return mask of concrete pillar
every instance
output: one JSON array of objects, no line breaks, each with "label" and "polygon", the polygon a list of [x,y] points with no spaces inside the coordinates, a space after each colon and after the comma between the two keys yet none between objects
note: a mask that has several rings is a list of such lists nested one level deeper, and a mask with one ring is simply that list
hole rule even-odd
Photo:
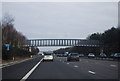
[{"label": "concrete pillar", "polygon": [[62,40],[59,40],[59,47],[60,45],[60,41]]},{"label": "concrete pillar", "polygon": [[44,46],[48,45],[47,44],[47,40],[44,40]]},{"label": "concrete pillar", "polygon": [[69,46],[69,40],[67,40],[67,46]]},{"label": "concrete pillar", "polygon": [[49,46],[49,40],[47,40],[47,46]]},{"label": "concrete pillar", "polygon": [[56,46],[56,40],[54,40],[54,46]]},{"label": "concrete pillar", "polygon": [[41,46],[41,40],[39,40],[39,46]]},{"label": "concrete pillar", "polygon": [[67,40],[65,40],[65,46],[67,46]]},{"label": "concrete pillar", "polygon": [[41,46],[43,46],[43,41],[41,39]]},{"label": "concrete pillar", "polygon": [[39,40],[37,40],[37,46],[39,46]]},{"label": "concrete pillar", "polygon": [[58,40],[56,40],[56,46],[58,46]]},{"label": "concrete pillar", "polygon": [[55,39],[54,41],[54,47],[55,45]]},{"label": "concrete pillar", "polygon": [[70,46],[72,46],[72,40],[70,40]]},{"label": "concrete pillar", "polygon": [[34,40],[32,40],[32,46],[34,46]]},{"label": "concrete pillar", "polygon": [[29,48],[29,52],[31,52],[32,51],[30,46]]},{"label": "concrete pillar", "polygon": [[33,41],[29,40],[27,43],[29,47],[30,46],[32,45],[31,42]]},{"label": "concrete pillar", "polygon": [[47,46],[49,46],[49,42],[51,41],[47,40]]},{"label": "concrete pillar", "polygon": [[38,39],[38,46],[40,46],[40,41]]},{"label": "concrete pillar", "polygon": [[30,46],[30,40],[27,40],[26,42],[26,46]]},{"label": "concrete pillar", "polygon": [[52,40],[50,40],[50,46],[52,46]]},{"label": "concrete pillar", "polygon": [[36,39],[35,41],[35,47],[36,45]]},{"label": "concrete pillar", "polygon": [[74,44],[74,40],[72,40],[72,46],[76,45]]},{"label": "concrete pillar", "polygon": [[46,40],[46,46],[48,46],[48,40]]},{"label": "concrete pillar", "polygon": [[40,46],[42,46],[42,40],[40,40]]},{"label": "concrete pillar", "polygon": [[55,45],[55,39],[54,41],[54,47]]},{"label": "concrete pillar", "polygon": [[33,39],[33,46],[35,46],[35,41]]},{"label": "concrete pillar", "polygon": [[78,46],[80,46],[80,40],[78,40]]},{"label": "concrete pillar", "polygon": [[45,44],[45,41],[43,39],[42,41],[42,46],[46,45]]},{"label": "concrete pillar", "polygon": [[77,45],[77,41],[75,39],[75,47]]},{"label": "concrete pillar", "polygon": [[65,42],[64,41],[63,39],[62,41],[62,46],[63,46]]},{"label": "concrete pillar", "polygon": [[41,40],[43,41],[43,46],[45,46],[45,40]]}]

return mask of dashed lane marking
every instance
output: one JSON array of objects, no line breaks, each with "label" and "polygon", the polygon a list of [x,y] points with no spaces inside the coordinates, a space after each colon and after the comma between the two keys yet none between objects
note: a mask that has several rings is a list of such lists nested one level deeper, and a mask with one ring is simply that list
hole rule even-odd
[{"label": "dashed lane marking", "polygon": [[78,66],[77,65],[73,66],[77,68]]},{"label": "dashed lane marking", "polygon": [[116,67],[116,65],[111,65],[113,64],[109,65],[112,67]]},{"label": "dashed lane marking", "polygon": [[67,64],[69,64],[68,62]]},{"label": "dashed lane marking", "polygon": [[96,74],[96,73],[92,71],[87,71],[92,74]]}]

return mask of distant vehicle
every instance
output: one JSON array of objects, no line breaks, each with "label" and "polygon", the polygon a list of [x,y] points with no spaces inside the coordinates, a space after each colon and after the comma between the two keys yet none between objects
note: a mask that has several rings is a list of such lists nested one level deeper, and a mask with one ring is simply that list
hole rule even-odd
[{"label": "distant vehicle", "polygon": [[67,60],[68,61],[74,60],[79,61],[79,54],[77,53],[70,53],[69,55],[68,53]]},{"label": "distant vehicle", "polygon": [[99,57],[102,58],[107,58],[107,55],[104,53],[100,53]]},{"label": "distant vehicle", "polygon": [[38,52],[38,55],[42,55],[43,56],[44,55],[43,52]]},{"label": "distant vehicle", "polygon": [[63,57],[63,54],[56,54],[58,58],[59,57]]},{"label": "distant vehicle", "polygon": [[68,55],[69,54],[64,54],[64,57],[67,57]]},{"label": "distant vehicle", "polygon": [[79,54],[79,57],[84,57],[84,54]]},{"label": "distant vehicle", "polygon": [[116,54],[112,53],[109,57],[110,58],[114,58],[114,55]]},{"label": "distant vehicle", "polygon": [[43,61],[48,60],[53,61],[54,58],[53,57],[52,53],[44,53]]},{"label": "distant vehicle", "polygon": [[115,59],[120,59],[120,53],[115,53],[114,56]]},{"label": "distant vehicle", "polygon": [[95,55],[93,53],[89,53],[88,56],[88,58],[95,58]]}]

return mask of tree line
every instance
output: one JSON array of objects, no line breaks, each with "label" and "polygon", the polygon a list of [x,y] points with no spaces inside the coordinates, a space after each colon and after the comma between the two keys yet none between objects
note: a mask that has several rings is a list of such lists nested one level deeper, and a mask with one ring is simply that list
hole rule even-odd
[{"label": "tree line", "polygon": [[[1,24],[2,28],[2,58],[6,60],[6,59],[10,59],[14,56],[15,57],[19,56],[17,57],[29,57],[27,56],[32,55],[38,52],[39,51],[38,48],[36,48],[32,47],[32,52],[29,52],[29,48],[24,46],[25,44],[26,39],[27,41],[27,37],[22,34],[22,33],[17,31],[14,26],[13,21],[14,23],[14,18],[8,14],[4,15],[4,16],[2,20],[2,26]],[[6,46],[4,45],[9,44],[10,46],[10,50],[8,50],[10,51],[6,50]]]},{"label": "tree line", "polygon": [[82,53],[86,55],[91,52],[95,54],[95,55],[99,55],[101,51],[102,50],[104,50],[102,51],[108,55],[108,56],[113,53],[120,52],[120,27],[117,28],[113,27],[112,28],[105,31],[103,32],[105,33],[97,33],[99,32],[95,33],[94,33],[88,36],[86,39],[91,40],[98,40],[103,42],[104,43],[102,47],[88,47],[80,46],[82,47],[77,46],[65,48],[61,49],[63,48],[54,51],[54,53],[62,53],[62,54],[66,52],[66,51],[69,52],[73,52]]},{"label": "tree line", "polygon": [[92,40],[96,40],[103,41],[105,46],[115,47],[119,47],[120,45],[120,28],[118,28],[112,27],[112,28],[107,30],[103,33],[94,33],[87,37],[87,39]]},{"label": "tree line", "polygon": [[26,40],[28,39],[23,35],[23,34],[19,32],[14,28],[14,24],[13,23],[14,19],[8,15],[6,15],[3,19],[2,23],[3,21],[2,26],[2,43],[3,45],[8,44],[9,44],[13,47],[19,47],[20,49],[20,46],[24,45]]}]

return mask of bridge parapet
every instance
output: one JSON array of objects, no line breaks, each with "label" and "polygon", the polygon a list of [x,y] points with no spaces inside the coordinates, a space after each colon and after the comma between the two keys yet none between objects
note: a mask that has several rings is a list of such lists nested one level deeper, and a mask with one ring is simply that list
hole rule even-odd
[{"label": "bridge parapet", "polygon": [[34,46],[93,46],[94,47],[99,46],[103,44],[101,41],[95,40],[79,39],[30,39],[32,40],[27,40],[26,42],[26,46],[31,46],[29,47]]}]

